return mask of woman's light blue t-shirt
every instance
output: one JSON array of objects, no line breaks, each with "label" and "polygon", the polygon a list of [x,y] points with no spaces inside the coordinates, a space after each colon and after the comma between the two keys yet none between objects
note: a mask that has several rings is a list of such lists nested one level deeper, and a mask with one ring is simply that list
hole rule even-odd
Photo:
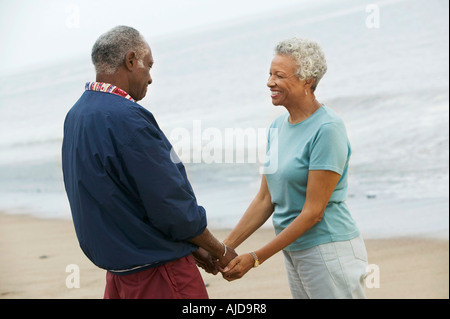
[{"label": "woman's light blue t-shirt", "polygon": [[359,231],[352,218],[346,204],[348,166],[351,153],[351,148],[343,121],[335,112],[326,106],[322,106],[318,110],[305,120],[296,124],[288,123],[289,113],[279,116],[271,125],[269,131],[266,162],[264,171],[274,207],[273,224],[277,235],[285,228],[300,214],[306,199],[306,194],[308,174],[310,170],[329,170],[339,173],[341,177],[331,197],[320,222],[316,224],[308,231],[285,249],[292,251],[306,249],[317,245],[336,241],[349,240],[359,235]]}]

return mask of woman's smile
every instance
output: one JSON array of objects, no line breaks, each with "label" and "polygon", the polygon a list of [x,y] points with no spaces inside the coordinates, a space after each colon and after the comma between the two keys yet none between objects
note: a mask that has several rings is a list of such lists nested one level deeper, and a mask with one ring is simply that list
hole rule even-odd
[{"label": "woman's smile", "polygon": [[277,90],[271,90],[271,98],[274,99],[278,98],[280,96],[281,92]]}]

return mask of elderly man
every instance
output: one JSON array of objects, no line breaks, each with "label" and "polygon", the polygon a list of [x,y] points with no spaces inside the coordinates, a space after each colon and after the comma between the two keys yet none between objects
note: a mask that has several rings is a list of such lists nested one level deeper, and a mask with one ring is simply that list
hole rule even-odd
[{"label": "elderly man", "polygon": [[204,283],[195,262],[207,271],[216,273],[214,262],[224,267],[237,253],[216,239],[208,230],[205,210],[197,202],[182,163],[173,161],[172,147],[151,113],[135,102],[145,98],[148,86],[153,82],[149,72],[154,62],[150,47],[138,31],[130,27],[118,26],[100,36],[92,48],[92,60],[96,70],[96,82],[87,83],[85,91],[68,113],[65,120],[62,153],[64,181],[76,232],[81,248],[88,258],[99,267],[107,270],[106,279],[105,298],[208,298]]}]

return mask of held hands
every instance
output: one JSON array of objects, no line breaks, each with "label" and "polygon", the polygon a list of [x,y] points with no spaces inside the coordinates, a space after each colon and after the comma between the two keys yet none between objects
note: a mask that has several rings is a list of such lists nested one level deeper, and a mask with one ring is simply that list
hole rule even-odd
[{"label": "held hands", "polygon": [[228,265],[230,261],[231,261],[236,257],[238,256],[234,249],[230,247],[223,244],[224,248],[224,254],[221,254],[216,261],[216,265],[219,270]]},{"label": "held hands", "polygon": [[224,245],[224,254],[214,257],[203,248],[199,248],[193,255],[197,265],[202,268],[208,273],[215,275],[220,271],[224,279],[228,281],[231,281],[242,278],[254,265],[255,260],[251,254],[237,255],[233,248]]},{"label": "held hands", "polygon": [[234,249],[230,247],[224,245],[224,250],[221,252],[213,255],[202,248],[200,248],[192,254],[194,258],[197,265],[202,268],[208,273],[215,275],[222,269],[227,266],[230,261],[234,259],[237,255]]},{"label": "held hands", "polygon": [[255,261],[251,254],[244,254],[238,256],[232,260],[230,262],[225,268],[221,270],[223,278],[227,280],[227,281],[231,281],[242,278],[254,265]]},{"label": "held hands", "polygon": [[199,248],[198,250],[192,253],[192,254],[197,265],[198,266],[204,269],[207,273],[211,273],[215,276],[218,272],[218,270],[216,266],[212,257],[209,252],[202,248]]}]

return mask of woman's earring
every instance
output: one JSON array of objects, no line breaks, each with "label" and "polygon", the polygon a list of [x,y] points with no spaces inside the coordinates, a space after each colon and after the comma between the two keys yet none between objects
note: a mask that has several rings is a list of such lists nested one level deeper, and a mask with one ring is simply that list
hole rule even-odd
[{"label": "woman's earring", "polygon": [[309,95],[307,94],[307,90],[305,88],[305,96]]}]

